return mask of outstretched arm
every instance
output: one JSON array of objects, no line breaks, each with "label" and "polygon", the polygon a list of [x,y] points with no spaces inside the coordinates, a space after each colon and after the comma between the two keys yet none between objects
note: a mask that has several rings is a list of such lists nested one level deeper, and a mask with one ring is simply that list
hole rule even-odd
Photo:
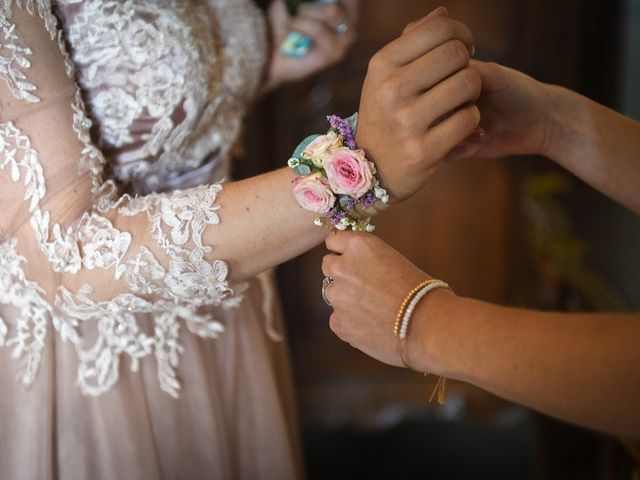
[{"label": "outstretched arm", "polygon": [[[502,307],[456,296],[451,291],[439,289],[428,293],[414,313],[406,349],[412,365],[418,370],[465,381],[503,397],[564,420],[617,435],[640,438],[640,348],[640,315],[545,313]],[[327,246],[333,253],[325,256],[322,272],[335,280],[326,293],[334,309],[330,322],[331,328],[341,339],[380,361],[397,366],[402,365],[393,331],[395,317],[405,295],[429,276],[375,236],[340,231],[327,237]]]},{"label": "outstretched arm", "polygon": [[418,308],[410,346],[413,357],[422,369],[471,383],[502,397],[572,423],[618,435],[640,438],[640,372],[637,367],[640,363],[640,314],[586,314],[548,313],[504,307],[445,294],[431,298]]},{"label": "outstretched arm", "polygon": [[[84,284],[91,287],[94,299],[106,300],[128,292],[172,298],[177,295],[186,300],[211,301],[227,290],[227,265],[231,266],[231,279],[242,280],[295,256],[319,243],[326,233],[313,225],[313,215],[303,211],[294,201],[290,184],[293,174],[284,169],[225,186],[213,185],[184,191],[133,198],[117,196],[100,177],[103,156],[89,139],[87,121],[63,43],[58,43],[57,19],[45,8],[32,14],[10,1],[0,15],[3,25],[3,58],[9,59],[0,90],[2,139],[0,193],[4,208],[0,223],[4,238],[16,237],[19,253],[25,257],[27,278],[36,279],[51,299],[58,285],[75,292]],[[388,52],[403,52],[401,59],[377,54],[375,75],[369,75],[362,101],[362,122],[357,135],[361,148],[372,150],[384,183],[400,200],[422,186],[415,180],[434,163],[433,153],[405,155],[406,146],[412,138],[423,141],[429,125],[406,131],[366,121],[373,113],[393,121],[406,99],[387,94],[379,102],[380,92],[389,92],[388,78],[393,77],[396,85],[411,77],[412,83],[403,93],[407,98],[419,95],[426,101],[441,96],[428,94],[425,89],[440,83],[455,87],[447,77],[467,68],[473,39],[467,28],[442,15],[425,22],[419,29],[392,42]],[[439,152],[445,153],[477,127],[473,122],[451,123],[438,128]],[[454,110],[479,95],[479,81],[476,89],[468,88],[448,103],[431,101],[441,115]],[[391,155],[376,148],[383,137],[385,145],[397,145]],[[421,80],[417,67],[439,66],[425,69],[429,73]],[[456,63],[445,53],[456,51]],[[85,172],[77,175],[78,166]]]}]

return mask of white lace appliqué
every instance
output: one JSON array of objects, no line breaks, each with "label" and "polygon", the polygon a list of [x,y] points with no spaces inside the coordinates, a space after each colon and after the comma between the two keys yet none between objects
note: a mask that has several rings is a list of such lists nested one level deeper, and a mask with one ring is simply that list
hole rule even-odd
[{"label": "white lace appliqu\u00e9", "polygon": [[65,28],[73,59],[79,70],[78,82],[87,93],[87,103],[100,131],[101,146],[115,152],[124,151],[126,155],[115,155],[114,171],[119,180],[141,185],[143,191],[152,191],[177,174],[184,174],[216,158],[225,158],[238,136],[245,103],[257,88],[265,55],[264,42],[254,41],[265,34],[262,20],[249,0],[215,0],[203,1],[149,0],[100,1],[66,0],[59,2],[59,10],[65,19]]},{"label": "white lace appliqu\u00e9", "polygon": [[[84,394],[99,395],[110,389],[117,380],[121,361],[126,358],[135,372],[142,358],[153,355],[157,360],[160,386],[167,393],[177,397],[180,386],[176,372],[182,348],[179,340],[181,325],[185,324],[190,332],[204,337],[216,338],[224,329],[221,323],[199,311],[202,306],[236,306],[242,298],[231,291],[227,282],[228,268],[224,262],[206,260],[213,248],[203,243],[204,229],[219,223],[217,196],[222,186],[210,185],[168,194],[155,194],[142,197],[123,196],[116,201],[113,182],[102,182],[103,155],[90,141],[90,125],[78,90],[72,107],[74,114],[73,128],[83,147],[78,163],[81,172],[90,171],[95,208],[66,227],[53,222],[50,212],[40,208],[46,193],[45,172],[29,137],[12,121],[0,123],[0,173],[24,185],[24,198],[28,203],[33,233],[41,252],[55,273],[72,274],[102,269],[106,281],[123,281],[129,291],[105,301],[92,299],[93,288],[86,284],[76,291],[58,285],[50,303],[40,285],[27,279],[23,269],[26,259],[18,253],[17,240],[9,239],[0,244],[0,304],[11,305],[20,312],[17,318],[0,318],[0,346],[12,348],[12,356],[20,362],[19,379],[26,388],[33,382],[44,350],[48,324],[52,324],[62,339],[74,345],[78,355],[78,382]],[[18,6],[42,17],[53,40],[57,32],[59,45],[68,61],[48,0],[0,1],[0,77],[15,97],[29,103],[39,103],[36,86],[28,81],[31,49],[22,43],[11,20],[12,7]],[[162,96],[139,81],[136,100],[126,98],[124,90],[108,89],[101,91],[105,103],[117,97],[109,117],[113,121],[102,125],[102,133],[115,142],[128,140],[125,125],[143,109],[159,117],[175,106],[176,98]],[[146,218],[155,247],[164,255],[162,264],[147,245],[137,245],[131,234],[116,228],[111,220],[114,216]],[[175,78],[161,66],[148,74],[160,86],[168,87]],[[140,314],[150,314],[153,330],[145,332],[138,322]],[[108,56],[103,50],[97,68],[115,58],[116,50]],[[143,24],[131,26],[141,36],[150,34]],[[67,74],[73,79],[73,65],[67,61]],[[104,43],[112,40],[99,37],[100,30],[92,34]],[[142,43],[140,56],[146,53],[146,43]],[[66,0],[66,4],[83,2],[79,0]],[[106,2],[118,9],[119,2]]]}]

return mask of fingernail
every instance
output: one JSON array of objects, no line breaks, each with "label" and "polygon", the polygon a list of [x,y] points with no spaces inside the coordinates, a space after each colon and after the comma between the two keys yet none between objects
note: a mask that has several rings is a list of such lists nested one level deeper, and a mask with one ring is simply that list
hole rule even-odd
[{"label": "fingernail", "polygon": [[469,140],[471,142],[477,143],[485,141],[487,139],[488,135],[486,131],[483,127],[479,126],[480,127],[477,127],[475,131],[470,135]]},{"label": "fingernail", "polygon": [[472,45],[471,50],[471,57],[475,57],[476,51],[476,49],[475,45],[476,44]]},{"label": "fingernail", "polygon": [[294,31],[289,33],[280,48],[282,53],[290,57],[301,58],[306,56],[311,48],[313,43],[313,39]]}]

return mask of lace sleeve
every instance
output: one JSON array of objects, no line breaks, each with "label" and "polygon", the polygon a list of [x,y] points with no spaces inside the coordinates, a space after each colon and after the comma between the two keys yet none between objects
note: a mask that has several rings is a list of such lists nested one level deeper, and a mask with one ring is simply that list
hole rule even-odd
[{"label": "lace sleeve", "polygon": [[[180,319],[196,334],[213,338],[223,330],[221,324],[197,313],[200,305],[230,305],[238,302],[227,283],[227,264],[212,258],[212,246],[203,244],[203,231],[220,222],[216,198],[222,186],[214,185],[166,194],[157,194],[141,197],[117,196],[114,183],[102,180],[103,154],[90,142],[90,121],[85,114],[74,71],[48,0],[5,0],[0,3],[0,126],[0,303],[16,306],[20,312],[12,321],[0,319],[0,345],[7,344],[21,363],[20,379],[26,387],[33,381],[41,356],[48,324],[52,323],[63,339],[75,343],[80,358],[79,381],[84,393],[96,395],[105,391],[117,380],[118,358],[123,354],[130,356],[134,370],[142,357],[153,353],[158,361],[161,387],[174,396],[179,389],[174,370],[180,348],[177,338]],[[155,313],[155,334],[146,336],[136,324],[135,313]],[[83,322],[95,322],[99,331],[97,343],[87,346],[81,338]]]}]

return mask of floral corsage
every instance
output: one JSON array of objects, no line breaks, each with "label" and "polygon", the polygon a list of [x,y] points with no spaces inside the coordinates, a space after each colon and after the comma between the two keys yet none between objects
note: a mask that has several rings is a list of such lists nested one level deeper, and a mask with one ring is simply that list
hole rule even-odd
[{"label": "floral corsage", "polygon": [[288,166],[301,176],[293,181],[295,197],[302,208],[322,215],[315,220],[315,225],[346,230],[373,232],[375,228],[370,222],[373,216],[385,209],[389,201],[389,196],[376,177],[376,166],[367,159],[364,150],[357,148],[354,137],[357,120],[357,114],[347,119],[334,116],[327,117],[331,127],[326,135],[313,135],[305,139],[296,149],[292,157],[288,162]]}]

